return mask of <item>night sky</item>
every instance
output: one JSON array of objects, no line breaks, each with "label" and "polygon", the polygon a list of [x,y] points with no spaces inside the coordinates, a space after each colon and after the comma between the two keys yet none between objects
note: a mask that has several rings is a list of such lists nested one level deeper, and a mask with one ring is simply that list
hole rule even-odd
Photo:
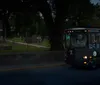
[{"label": "night sky", "polygon": [[91,2],[95,4],[100,1],[100,0],[91,0]]}]

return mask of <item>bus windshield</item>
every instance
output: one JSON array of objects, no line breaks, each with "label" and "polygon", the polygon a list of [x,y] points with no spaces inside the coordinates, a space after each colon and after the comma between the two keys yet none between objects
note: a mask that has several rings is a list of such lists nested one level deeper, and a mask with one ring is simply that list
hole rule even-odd
[{"label": "bus windshield", "polygon": [[71,38],[71,43],[72,47],[85,47],[87,43],[87,38],[86,34],[78,33],[72,33]]}]

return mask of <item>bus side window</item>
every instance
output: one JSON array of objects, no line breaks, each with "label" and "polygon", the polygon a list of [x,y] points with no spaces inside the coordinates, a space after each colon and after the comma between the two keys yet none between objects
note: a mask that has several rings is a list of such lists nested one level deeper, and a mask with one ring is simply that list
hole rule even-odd
[{"label": "bus side window", "polygon": [[98,42],[100,45],[100,32],[99,34]]},{"label": "bus side window", "polygon": [[100,33],[96,34],[96,40],[97,48],[100,48]]}]

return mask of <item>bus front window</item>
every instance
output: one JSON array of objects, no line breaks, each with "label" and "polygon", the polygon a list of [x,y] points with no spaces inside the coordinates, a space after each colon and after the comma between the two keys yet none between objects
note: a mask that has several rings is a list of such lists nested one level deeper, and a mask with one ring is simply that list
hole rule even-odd
[{"label": "bus front window", "polygon": [[87,43],[87,38],[86,34],[82,34],[77,33],[73,34],[71,36],[71,41],[72,47],[85,47]]}]

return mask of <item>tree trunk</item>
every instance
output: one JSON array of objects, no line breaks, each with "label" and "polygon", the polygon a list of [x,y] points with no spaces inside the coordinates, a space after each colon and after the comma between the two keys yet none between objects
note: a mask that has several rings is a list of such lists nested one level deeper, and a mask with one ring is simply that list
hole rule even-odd
[{"label": "tree trunk", "polygon": [[4,12],[3,19],[3,36],[5,37],[9,37],[11,34],[11,32],[8,19],[9,17],[9,15],[6,15]]},{"label": "tree trunk", "polygon": [[51,13],[52,13],[50,8],[48,4],[46,2],[46,4],[42,6],[40,10],[41,10],[42,14],[43,14],[45,23],[48,29],[49,39],[51,46],[50,50],[52,51],[63,50],[62,37],[61,27],[60,29],[61,25],[58,29],[58,26],[54,24],[56,23],[53,22],[53,19]]},{"label": "tree trunk", "polygon": [[3,23],[3,30],[2,34],[3,36],[3,40],[5,40],[6,35],[5,31],[6,32],[4,21],[3,21],[2,25]]},{"label": "tree trunk", "polygon": [[50,50],[60,51],[64,49],[63,44],[63,29],[62,24],[63,26],[64,16],[67,14],[63,13],[63,16],[60,9],[60,11],[58,10],[59,8],[56,10],[56,17],[54,21],[53,20],[51,13],[52,13],[52,12],[49,5],[47,4],[49,3],[47,3],[43,5],[40,10],[41,10],[42,14],[43,14],[45,23],[48,29],[49,39],[51,46]]},{"label": "tree trunk", "polygon": [[58,51],[62,51],[63,49],[62,37],[58,34],[59,35],[57,35],[52,34],[52,36],[49,36],[50,39],[51,49],[50,48],[51,52],[53,50]]}]

